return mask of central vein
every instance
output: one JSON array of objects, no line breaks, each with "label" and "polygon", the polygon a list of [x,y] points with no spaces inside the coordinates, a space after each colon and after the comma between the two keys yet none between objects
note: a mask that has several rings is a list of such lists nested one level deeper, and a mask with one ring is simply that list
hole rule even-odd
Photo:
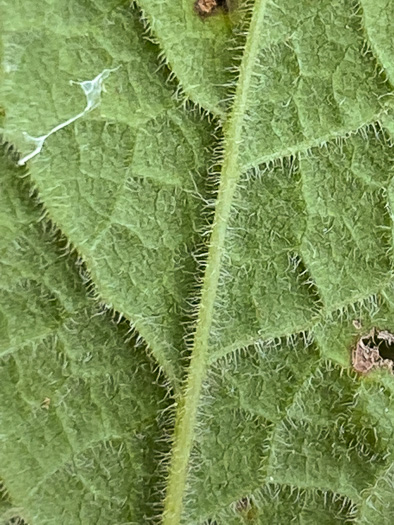
[{"label": "central vein", "polygon": [[164,510],[163,525],[179,525],[181,521],[184,493],[186,484],[190,454],[192,449],[197,410],[203,381],[206,374],[209,338],[224,246],[226,233],[234,194],[241,172],[239,161],[239,151],[242,135],[242,126],[247,102],[247,98],[252,79],[253,69],[259,50],[259,28],[262,27],[267,0],[255,0],[249,31],[245,46],[233,107],[225,133],[224,146],[224,157],[221,178],[208,254],[194,341],[188,375],[182,396],[177,404],[176,418],[173,445]]}]

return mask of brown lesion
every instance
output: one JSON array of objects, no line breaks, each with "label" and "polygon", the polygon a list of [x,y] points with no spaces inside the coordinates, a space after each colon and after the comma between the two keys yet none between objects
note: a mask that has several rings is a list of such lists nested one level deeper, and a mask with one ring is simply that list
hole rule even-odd
[{"label": "brown lesion", "polygon": [[380,369],[386,369],[393,374],[394,358],[394,334],[386,330],[379,330],[373,327],[370,332],[358,339],[355,346],[352,351],[352,363],[354,370],[362,374],[367,374],[373,370]]},{"label": "brown lesion", "polygon": [[229,12],[229,0],[196,0],[194,4],[194,8],[196,12],[201,18],[205,18],[213,15],[221,11],[224,12]]}]

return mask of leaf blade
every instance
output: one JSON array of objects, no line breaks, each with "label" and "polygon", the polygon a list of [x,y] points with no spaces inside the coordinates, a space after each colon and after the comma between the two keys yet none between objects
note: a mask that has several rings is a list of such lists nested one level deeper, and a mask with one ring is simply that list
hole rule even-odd
[{"label": "leaf blade", "polygon": [[[0,224],[9,234],[1,237],[0,244],[2,255],[0,281],[2,296],[1,307],[6,322],[2,323],[2,350],[0,360],[1,477],[12,509],[31,523],[59,523],[60,518],[72,523],[80,519],[90,523],[106,523],[111,520],[136,524],[152,513],[152,505],[156,499],[150,495],[149,485],[157,477],[156,466],[150,455],[162,447],[154,442],[160,438],[158,411],[165,406],[160,389],[154,382],[154,374],[149,361],[141,351],[126,343],[127,326],[116,326],[94,304],[88,297],[72,261],[59,257],[60,251],[53,234],[46,232],[38,223],[40,214],[28,196],[29,189],[21,179],[21,168],[16,167],[16,159],[6,155],[6,147],[2,146],[0,155],[2,186]],[[129,472],[121,484],[121,472]]]}]

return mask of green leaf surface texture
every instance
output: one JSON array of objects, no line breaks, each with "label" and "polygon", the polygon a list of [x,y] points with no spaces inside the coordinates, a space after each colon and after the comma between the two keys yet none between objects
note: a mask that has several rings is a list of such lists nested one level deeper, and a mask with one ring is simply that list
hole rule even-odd
[{"label": "green leaf surface texture", "polygon": [[[393,227],[394,191],[394,2],[390,0],[226,0],[171,0],[41,0],[0,0],[0,131],[0,525],[252,525],[323,524],[392,525],[394,518],[394,377],[389,367],[376,367],[368,373],[356,372],[351,360],[360,339],[374,332],[394,334]],[[213,10],[209,17],[198,13],[201,3]]]}]

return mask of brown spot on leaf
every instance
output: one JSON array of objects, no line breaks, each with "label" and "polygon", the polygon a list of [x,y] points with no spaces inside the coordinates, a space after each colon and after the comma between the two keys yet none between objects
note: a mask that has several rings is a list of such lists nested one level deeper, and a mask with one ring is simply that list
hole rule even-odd
[{"label": "brown spot on leaf", "polygon": [[375,369],[386,369],[393,373],[394,357],[394,335],[388,331],[384,330],[378,330],[373,328],[368,334],[360,337],[357,342],[352,352],[352,364],[354,369],[359,373],[366,374]]},{"label": "brown spot on leaf", "polygon": [[229,10],[228,4],[228,0],[196,0],[194,4],[194,8],[201,18],[205,18],[213,15],[217,13],[220,9],[226,12]]}]

